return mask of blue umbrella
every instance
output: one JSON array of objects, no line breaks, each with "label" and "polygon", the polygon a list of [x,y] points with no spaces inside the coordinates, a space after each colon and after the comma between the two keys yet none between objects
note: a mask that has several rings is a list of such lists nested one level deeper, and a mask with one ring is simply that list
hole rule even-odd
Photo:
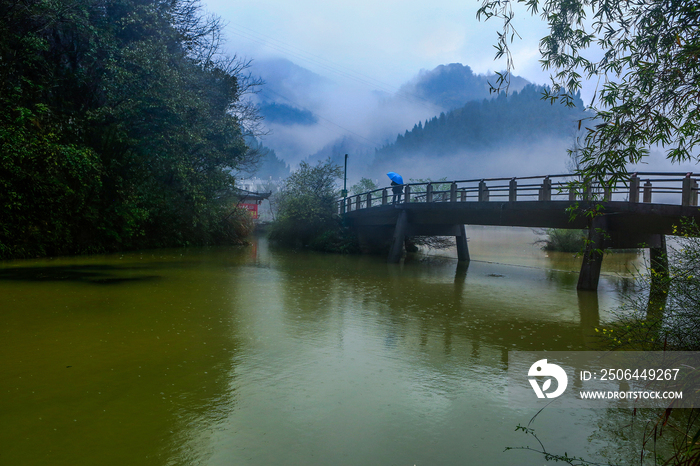
[{"label": "blue umbrella", "polygon": [[398,184],[403,185],[404,183],[402,176],[394,172],[390,172],[386,174],[391,180]]}]

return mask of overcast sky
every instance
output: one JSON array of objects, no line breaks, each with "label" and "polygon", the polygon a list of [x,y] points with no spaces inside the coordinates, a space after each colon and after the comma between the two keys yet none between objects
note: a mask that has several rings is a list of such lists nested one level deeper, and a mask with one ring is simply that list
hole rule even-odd
[{"label": "overcast sky", "polygon": [[[504,69],[504,62],[494,62],[496,33],[503,24],[497,20],[482,22],[476,21],[476,12],[482,0],[344,0],[203,0],[206,9],[226,20],[227,51],[253,60],[275,57],[286,58],[301,66],[342,84],[351,84],[369,91],[374,89],[393,92],[423,69],[430,70],[441,64],[460,63],[470,66],[475,73],[483,74]],[[549,84],[549,73],[541,69],[538,44],[548,31],[545,23],[538,17],[532,17],[524,10],[516,10],[515,26],[521,36],[513,45],[515,67],[514,73],[538,84]],[[583,84],[582,97],[587,106],[598,82]],[[649,168],[667,166],[669,162],[660,154],[649,159]],[[672,166],[676,170],[690,164]]]},{"label": "overcast sky", "polygon": [[[424,69],[432,69],[439,65],[458,62],[470,66],[474,72],[482,74],[504,68],[503,63],[494,62],[496,32],[500,26],[499,21],[480,22],[476,20],[476,10],[482,2],[474,0],[453,1],[447,0],[356,0],[352,2],[331,0],[209,0],[204,2],[209,11],[223,17],[228,24],[226,31],[229,51],[254,59],[281,56],[313,71],[336,80],[350,80],[371,88],[370,83],[385,90],[396,88]],[[515,73],[541,85],[549,81],[539,64],[538,41],[546,32],[546,28],[539,18],[532,18],[523,11],[516,24],[523,39],[515,42]]]}]

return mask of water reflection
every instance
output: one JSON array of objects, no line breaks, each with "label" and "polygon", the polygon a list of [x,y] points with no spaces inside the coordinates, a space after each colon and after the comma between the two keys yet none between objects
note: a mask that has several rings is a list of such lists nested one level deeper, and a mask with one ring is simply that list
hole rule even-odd
[{"label": "water reflection", "polygon": [[106,264],[94,264],[88,265],[46,266],[7,267],[0,269],[0,281],[27,281],[32,282],[65,281],[82,282],[103,285],[117,284],[132,281],[146,281],[158,279],[159,275],[151,275],[143,274],[151,267],[118,266]]},{"label": "water reflection", "polygon": [[[0,294],[2,298],[0,359],[2,363],[4,396],[0,397],[0,445],[4,464],[195,464],[207,454],[188,440],[235,407],[235,393],[228,389],[239,344],[232,333],[225,276],[207,272],[201,265],[215,261],[215,257],[184,257],[164,254],[158,256],[138,255],[33,261],[31,266],[13,264],[0,270]],[[109,283],[116,286],[94,286]]]},{"label": "water reflection", "polygon": [[[511,434],[512,427],[523,420],[506,411],[502,385],[492,383],[504,377],[509,349],[586,349],[587,337],[600,318],[597,303],[545,278],[545,270],[473,262],[468,268],[451,260],[410,261],[398,266],[388,266],[381,258],[329,256],[278,251],[268,258],[280,284],[274,291],[282,302],[251,326],[268,334],[263,341],[257,341],[255,364],[244,364],[240,371],[251,379],[268,381],[262,387],[256,383],[255,392],[238,393],[245,399],[285,400],[274,411],[253,402],[221,423],[222,432],[241,432],[243,419],[261,418],[263,423],[248,427],[247,440],[273,434],[275,442],[247,457],[244,443],[237,437],[218,436],[215,444],[231,454],[216,453],[212,464],[265,464],[292,452],[300,465],[314,457],[317,463],[434,462],[451,464],[477,454],[484,464],[512,464],[512,460],[500,455],[506,438],[514,445],[520,440]],[[564,445],[572,443],[572,433],[562,435],[560,421],[552,420],[544,429]],[[348,442],[363,444],[363,451],[348,450]]]},{"label": "water reflection", "polygon": [[602,344],[597,335],[596,328],[600,327],[600,317],[599,294],[594,291],[589,291],[577,290],[578,303],[580,315],[582,337],[587,348],[591,350],[600,349]]}]

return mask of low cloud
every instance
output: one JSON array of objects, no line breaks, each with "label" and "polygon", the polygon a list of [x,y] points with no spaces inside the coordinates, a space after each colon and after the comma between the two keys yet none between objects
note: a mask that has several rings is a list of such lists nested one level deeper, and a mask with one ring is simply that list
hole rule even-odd
[{"label": "low cloud", "polygon": [[368,169],[367,178],[386,178],[386,172],[393,171],[401,174],[405,180],[426,178],[437,180],[445,177],[450,181],[455,180],[546,175],[567,173],[566,165],[568,160],[567,150],[569,145],[566,140],[550,139],[535,143],[509,146],[489,150],[461,151],[437,158],[431,154],[407,154],[393,161],[377,161]]}]

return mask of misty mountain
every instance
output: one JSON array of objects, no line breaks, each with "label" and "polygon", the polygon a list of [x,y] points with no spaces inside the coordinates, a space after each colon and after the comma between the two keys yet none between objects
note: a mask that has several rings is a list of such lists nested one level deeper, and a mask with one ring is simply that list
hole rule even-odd
[{"label": "misty mountain", "polygon": [[[483,160],[478,162],[492,170],[500,170],[498,160],[501,166],[511,164],[511,170],[515,170],[515,165],[534,155],[533,151],[537,152],[538,156],[550,154],[553,166],[555,158],[562,169],[566,155],[565,148],[573,142],[578,128],[578,121],[589,116],[585,111],[580,96],[576,97],[576,107],[572,108],[557,103],[553,104],[542,100],[543,86],[528,85],[520,91],[506,95],[502,93],[495,99],[469,102],[462,107],[417,124],[411,130],[398,135],[395,142],[376,151],[374,167],[383,167],[410,166],[409,160],[431,160],[431,164],[440,158],[451,157],[460,160],[460,164],[474,164],[480,157],[489,159],[488,164]],[[519,154],[515,160],[507,158],[515,152]],[[495,176],[487,172],[486,176]]]},{"label": "misty mountain", "polygon": [[318,97],[318,92],[323,89],[333,88],[334,83],[328,79],[321,76],[286,59],[278,58],[274,59],[256,60],[251,63],[250,72],[255,76],[262,78],[264,84],[259,90],[257,97],[261,103],[275,104],[294,109],[301,112],[308,111],[313,112],[317,106],[323,103],[323,99]]},{"label": "misty mountain", "polygon": [[[552,109],[546,109],[537,90],[524,91],[528,81],[518,77],[512,77],[510,97],[489,95],[489,81],[495,82],[496,76],[476,75],[469,66],[456,63],[439,66],[432,70],[420,72],[393,95],[378,92],[374,89],[358,87],[356,83],[334,82],[284,59],[253,61],[251,72],[266,82],[255,98],[269,132],[262,143],[274,150],[276,159],[293,167],[302,160],[312,163],[330,157],[335,163],[342,164],[345,152],[349,154],[349,173],[361,175],[371,166],[378,167],[384,161],[393,163],[400,159],[474,149],[488,151],[499,143],[520,141],[522,148],[527,141],[535,142],[544,133],[552,132],[546,138],[562,141],[561,128],[567,120],[561,115],[550,115]],[[557,153],[567,151],[557,142]],[[511,103],[518,108],[507,110]]]},{"label": "misty mountain", "polygon": [[514,92],[509,95],[502,93],[495,99],[469,102],[462,107],[417,124],[411,130],[399,135],[394,143],[377,150],[376,156],[381,159],[395,157],[407,152],[419,152],[439,156],[463,149],[481,149],[519,143],[535,142],[546,137],[564,138],[573,139],[578,120],[587,117],[580,96],[576,96],[576,107],[572,108],[556,103],[552,104],[542,99],[543,86],[528,85],[519,92]]},{"label": "misty mountain", "polygon": [[[489,94],[490,82],[496,82],[496,75],[475,75],[469,66],[454,63],[447,65],[441,65],[432,70],[421,70],[418,75],[409,82],[403,85],[395,95],[389,95],[383,92],[373,91],[372,95],[376,100],[374,110],[369,106],[363,109],[366,115],[366,126],[371,127],[376,131],[362,138],[356,136],[363,131],[355,131],[356,135],[343,135],[327,144],[317,152],[307,157],[307,161],[314,162],[329,157],[336,162],[347,152],[353,160],[352,170],[357,169],[358,165],[369,165],[373,160],[372,151],[367,150],[367,136],[386,143],[393,140],[395,132],[414,124],[420,118],[432,117],[444,111],[463,106],[469,101],[495,98],[495,94]],[[524,79],[513,75],[511,82],[511,91],[520,90],[529,83]],[[379,142],[373,149],[383,144]]]},{"label": "misty mountain", "polygon": [[332,162],[340,166],[344,166],[345,158],[345,154],[349,154],[348,172],[350,178],[355,178],[355,175],[360,176],[366,168],[368,164],[373,158],[374,149],[368,149],[366,142],[358,141],[357,137],[349,136],[344,136],[328,144],[318,151],[310,155],[306,158],[306,162],[314,165],[319,161],[323,161],[330,158]]},{"label": "misty mountain", "polygon": [[258,151],[261,155],[254,172],[250,174],[264,179],[269,179],[270,177],[275,180],[281,178],[286,178],[290,173],[290,166],[277,156],[274,150],[264,146],[260,141],[252,137],[246,137],[246,143],[251,150]]},{"label": "misty mountain", "polygon": [[[445,110],[450,110],[461,107],[470,101],[479,101],[496,97],[490,91],[490,83],[495,85],[497,76],[493,74],[489,75],[475,75],[470,67],[459,63],[453,63],[446,65],[441,65],[431,70],[423,70],[413,79],[400,87],[400,94],[409,95],[438,106]],[[509,92],[518,91],[524,88],[529,82],[523,78],[512,75]]]}]

